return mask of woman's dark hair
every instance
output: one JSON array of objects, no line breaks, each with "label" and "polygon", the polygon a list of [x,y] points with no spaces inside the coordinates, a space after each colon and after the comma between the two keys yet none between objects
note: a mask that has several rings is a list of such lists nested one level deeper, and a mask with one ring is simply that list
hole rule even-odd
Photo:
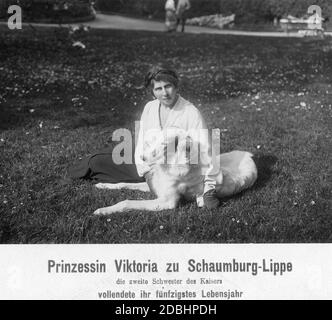
[{"label": "woman's dark hair", "polygon": [[169,82],[175,86],[177,89],[179,81],[177,73],[171,68],[169,66],[162,64],[157,64],[159,65],[152,66],[147,73],[145,79],[145,87],[148,88],[152,85],[152,80],[159,81],[164,81]]}]

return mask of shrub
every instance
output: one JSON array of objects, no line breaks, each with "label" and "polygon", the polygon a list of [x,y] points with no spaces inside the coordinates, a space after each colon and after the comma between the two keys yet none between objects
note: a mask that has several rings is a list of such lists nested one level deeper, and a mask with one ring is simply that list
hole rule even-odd
[{"label": "shrub", "polygon": [[322,14],[326,19],[332,15],[332,5],[331,0],[255,0],[220,0],[221,6],[221,13],[226,14],[235,13],[236,15],[237,22],[249,22],[272,21],[275,17],[280,18],[289,14],[300,17],[305,15],[307,13],[309,6],[313,4],[318,5],[322,8]]},{"label": "shrub", "polygon": [[17,4],[21,6],[23,14],[23,20],[30,21],[42,21],[46,20],[52,22],[70,21],[73,19],[91,17],[93,16],[93,9],[90,0],[3,0],[0,10],[0,16],[5,17],[7,14],[7,10],[10,5]]}]

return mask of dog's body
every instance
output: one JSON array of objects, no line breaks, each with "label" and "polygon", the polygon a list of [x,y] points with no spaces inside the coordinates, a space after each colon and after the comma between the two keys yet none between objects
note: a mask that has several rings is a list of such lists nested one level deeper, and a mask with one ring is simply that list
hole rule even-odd
[{"label": "dog's body", "polygon": [[[96,185],[97,188],[114,190],[123,189],[128,189],[137,190],[145,192],[154,192],[157,198],[153,200],[126,200],[109,207],[103,208],[96,210],[94,214],[99,215],[105,215],[132,210],[136,210],[157,211],[176,208],[182,196],[187,200],[194,200],[197,195],[202,195],[204,187],[204,181],[203,166],[199,164],[190,164],[188,160],[180,164],[165,164],[157,160],[166,156],[165,143],[158,150],[148,154],[146,158],[153,163],[151,170],[148,174],[147,183],[127,183],[109,184],[101,183]],[[220,165],[218,172],[213,176],[216,181],[216,190],[219,198],[229,197],[242,191],[252,186],[255,182],[257,178],[257,168],[252,158],[252,154],[244,151],[233,151],[233,152],[221,154],[216,157],[216,160]],[[182,142],[177,140],[174,154],[181,153],[188,156],[187,136]],[[191,151],[194,146],[191,145]]]},{"label": "dog's body", "polygon": [[[204,176],[201,171],[201,167],[197,165],[189,166],[189,170],[185,174],[170,172],[170,165],[160,165],[156,164],[152,168],[149,174],[148,182],[140,183],[120,183],[114,184],[100,183],[95,186],[100,189],[108,189],[112,190],[125,189],[138,190],[144,192],[154,192],[157,197],[155,200],[126,200],[118,203],[110,207],[102,208],[95,211],[95,215],[105,215],[132,210],[138,210],[157,211],[176,208],[182,196],[187,200],[194,200],[197,195],[202,194],[204,186]],[[257,169],[252,157],[252,153],[241,151],[234,151],[232,152],[219,155],[217,159],[220,161],[220,168],[219,173],[215,176],[216,182],[216,190],[219,198],[223,198],[231,196],[251,187],[255,182],[257,178]],[[173,166],[172,171],[177,170]]]},{"label": "dog's body", "polygon": [[[170,175],[167,169],[161,165],[156,165],[151,169],[149,183],[123,183],[113,184],[101,183],[96,185],[97,188],[114,190],[123,189],[128,189],[146,192],[153,191],[157,197],[155,200],[126,200],[109,207],[99,209],[94,213],[100,215],[105,215],[117,212],[122,212],[130,210],[138,210],[157,211],[176,208],[181,197],[183,197],[187,200],[194,200],[196,195],[202,194],[204,186],[204,175],[201,174],[200,168],[196,166],[192,166],[190,171],[184,176],[179,176]],[[218,156],[221,165],[219,174],[216,175],[216,190],[219,198],[225,198],[236,194],[252,186],[255,182],[257,178],[257,170],[251,153],[240,151],[233,151],[233,152],[222,154]]]}]

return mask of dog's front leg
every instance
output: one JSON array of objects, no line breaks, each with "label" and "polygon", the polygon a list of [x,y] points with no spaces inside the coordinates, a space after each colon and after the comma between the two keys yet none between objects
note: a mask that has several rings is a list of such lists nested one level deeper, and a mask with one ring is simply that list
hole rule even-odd
[{"label": "dog's front leg", "polygon": [[126,200],[109,207],[101,208],[95,211],[93,215],[108,215],[119,212],[124,212],[132,210],[156,211],[168,210],[176,208],[178,201],[174,199],[170,200],[154,199],[156,200]]}]

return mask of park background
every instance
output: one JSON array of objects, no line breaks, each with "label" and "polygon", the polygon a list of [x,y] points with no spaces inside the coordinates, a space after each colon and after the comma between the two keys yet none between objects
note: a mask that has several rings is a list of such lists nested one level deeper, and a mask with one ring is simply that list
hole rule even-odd
[{"label": "park background", "polygon": [[[103,12],[117,13],[152,19],[164,19],[165,14],[164,10],[165,0],[97,0],[93,1],[89,0],[0,0],[0,16],[5,17],[8,5],[19,4],[24,10],[24,19],[35,20],[47,19],[60,20],[65,18],[92,17],[91,4],[97,10]],[[317,5],[321,7],[323,17],[330,19],[332,15],[332,3],[328,0],[222,0],[191,0],[191,9],[188,13],[189,17],[197,17],[207,15],[220,14],[225,15],[236,14],[236,23],[246,23],[253,24],[265,22],[273,22],[275,18],[280,19],[288,15],[303,16],[311,5]]]},{"label": "park background", "polygon": [[[331,242],[331,163],[332,47],[331,37],[258,37],[195,33],[169,33],[152,31],[120,30],[62,26],[40,27],[35,24],[25,25],[22,30],[9,30],[5,22],[7,17],[6,10],[2,10],[3,23],[0,28],[0,243],[260,243]],[[127,199],[141,199],[153,196],[131,191],[97,191],[90,182],[67,180],[66,175],[68,167],[79,159],[103,148],[113,146],[112,133],[120,127],[134,130],[134,121],[138,120],[145,104],[152,96],[141,87],[148,66],[161,61],[167,62],[176,68],[180,75],[182,95],[194,103],[202,112],[210,127],[221,129],[222,152],[238,149],[254,152],[260,175],[255,186],[242,194],[224,201],[221,207],[215,210],[198,209],[195,203],[184,203],[178,209],[154,213],[133,212],[105,217],[92,217],[93,210]],[[291,14],[303,17],[307,12],[307,1],[195,1],[192,8],[200,14],[235,12],[244,24],[259,24],[258,16],[271,25],[274,16],[281,17]],[[62,12],[64,1],[43,2],[48,11],[25,9],[32,1],[19,1],[23,5],[23,21],[55,21],[61,22],[89,18],[95,14],[87,1],[67,1],[66,13]],[[97,10],[147,19],[163,19],[162,1],[122,1],[96,2]],[[329,20],[331,7],[330,1],[316,1],[322,8],[323,16]],[[77,5],[88,10],[75,17]]]}]

